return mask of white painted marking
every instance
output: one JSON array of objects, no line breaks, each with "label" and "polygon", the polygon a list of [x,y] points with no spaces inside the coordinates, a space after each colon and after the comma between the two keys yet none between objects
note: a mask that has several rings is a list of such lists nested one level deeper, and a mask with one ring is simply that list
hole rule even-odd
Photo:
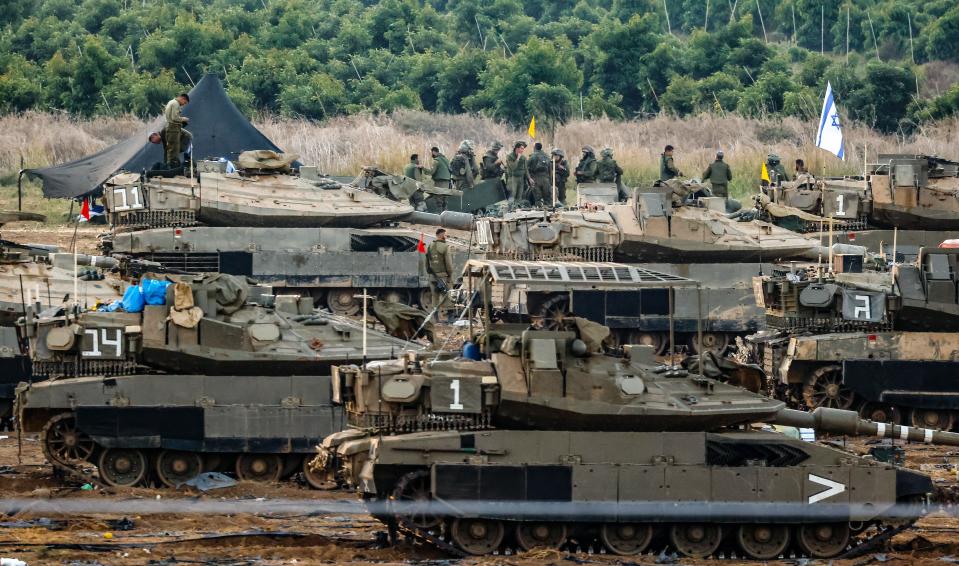
[{"label": "white painted marking", "polygon": [[902,426],[900,430],[900,439],[904,441],[908,441],[908,437],[909,427],[907,426]]},{"label": "white painted marking", "polygon": [[808,474],[808,479],[812,482],[827,488],[819,493],[809,496],[808,503],[811,504],[821,501],[844,492],[846,488],[844,484],[819,476],[812,474]]},{"label": "white painted marking", "polygon": [[925,429],[924,434],[924,443],[930,444],[933,440],[933,430],[931,429]]},{"label": "white painted marking", "polygon": [[882,438],[886,437],[885,436],[886,430],[886,424],[884,423],[877,423],[877,437]]}]

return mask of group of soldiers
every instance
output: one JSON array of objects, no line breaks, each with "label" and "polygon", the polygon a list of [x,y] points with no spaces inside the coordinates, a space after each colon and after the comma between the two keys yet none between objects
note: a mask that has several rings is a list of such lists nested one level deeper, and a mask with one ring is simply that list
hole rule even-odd
[{"label": "group of soldiers", "polygon": [[[604,182],[621,184],[623,170],[613,158],[613,150],[607,147],[600,154],[600,159],[596,159],[595,150],[590,146],[583,146],[580,160],[575,169],[571,169],[563,149],[555,148],[547,155],[540,142],[534,143],[532,153],[525,155],[529,144],[522,140],[516,141],[511,151],[501,157],[503,146],[499,141],[493,142],[477,163],[473,141],[463,140],[451,161],[435,146],[431,148],[432,167],[426,167],[420,161],[419,154],[413,154],[403,172],[405,176],[424,183],[431,182],[436,189],[450,188],[460,191],[470,190],[479,181],[494,179],[502,180],[506,188],[508,201],[512,204],[523,201],[534,206],[552,205],[554,196],[559,203],[565,204],[567,183],[572,174],[577,183]],[[440,208],[445,208],[445,196],[434,195]]]}]

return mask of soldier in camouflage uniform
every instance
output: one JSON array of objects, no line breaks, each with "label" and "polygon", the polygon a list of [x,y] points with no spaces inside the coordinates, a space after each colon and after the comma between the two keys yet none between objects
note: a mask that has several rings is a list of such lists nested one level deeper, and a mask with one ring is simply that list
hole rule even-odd
[{"label": "soldier in camouflage uniform", "polygon": [[627,197],[622,184],[622,180],[623,170],[613,158],[613,152],[611,148],[607,147],[601,151],[602,158],[597,164],[597,181],[607,183],[616,183],[617,187],[618,201],[625,201]]},{"label": "soldier in camouflage uniform", "polygon": [[183,127],[189,122],[189,118],[181,115],[181,107],[189,103],[190,99],[188,94],[183,93],[172,99],[165,105],[164,112],[165,127],[163,129],[165,157],[165,163],[172,168],[180,167],[180,153],[187,147],[181,147],[181,139],[187,140],[187,145],[192,139],[192,134]]},{"label": "soldier in camouflage uniform", "polygon": [[503,161],[499,156],[499,152],[503,146],[499,141],[495,141],[491,145],[487,152],[483,155],[481,165],[480,175],[482,180],[491,179],[501,179],[505,171]]},{"label": "soldier in camouflage uniform", "polygon": [[661,154],[660,181],[665,181],[682,175],[681,171],[674,165],[673,154],[674,147],[670,145],[666,145],[663,154]]},{"label": "soldier in camouflage uniform", "polygon": [[724,155],[723,151],[718,151],[714,162],[708,165],[702,176],[702,183],[710,182],[712,195],[719,197],[728,198],[728,184],[732,179],[731,167],[723,161]]},{"label": "soldier in camouflage uniform", "polygon": [[526,190],[528,173],[527,164],[527,158],[522,154],[528,145],[527,142],[520,140],[515,143],[513,150],[506,158],[506,167],[508,199],[510,204],[515,203],[519,199],[523,198]]},{"label": "soldier in camouflage uniform", "polygon": [[435,316],[438,320],[441,315],[446,315],[446,306],[448,302],[448,291],[451,287],[453,267],[452,253],[446,241],[446,230],[440,227],[436,232],[436,238],[428,247],[426,256],[427,270],[430,276],[431,306],[435,308]]},{"label": "soldier in camouflage uniform", "polygon": [[552,205],[551,173],[550,159],[542,149],[542,144],[538,142],[534,144],[534,151],[528,159],[528,170],[533,182],[530,187],[531,197],[531,204],[535,206]]},{"label": "soldier in camouflage uniform", "polygon": [[431,178],[435,187],[444,188],[449,188],[451,179],[450,162],[448,158],[440,151],[438,147],[435,146],[431,148],[431,157],[433,161],[433,167],[429,170]]},{"label": "soldier in camouflage uniform", "polygon": [[555,172],[555,182],[558,201],[565,205],[566,197],[566,187],[570,173],[569,164],[565,157],[565,153],[560,148],[552,148],[551,155],[553,160]]},{"label": "soldier in camouflage uniform", "polygon": [[595,155],[595,151],[591,146],[587,145],[582,147],[582,156],[575,170],[575,175],[577,183],[591,183],[596,181],[598,171],[598,167]]},{"label": "soldier in camouflage uniform", "polygon": [[779,156],[775,154],[768,154],[766,166],[772,184],[777,185],[781,183],[790,181],[790,178],[784,166],[781,162]]},{"label": "soldier in camouflage uniform", "polygon": [[464,192],[472,188],[475,184],[475,179],[479,172],[475,159],[473,146],[473,142],[469,140],[462,141],[456,154],[450,163],[450,170],[452,177],[454,188]]},{"label": "soldier in camouflage uniform", "polygon": [[[424,175],[424,168],[420,163],[418,154],[411,154],[409,162],[404,169],[403,175],[408,178],[412,179],[417,182],[422,182]],[[421,190],[416,190],[409,198],[410,203],[414,206],[416,210],[421,211],[426,210],[425,198]]]}]

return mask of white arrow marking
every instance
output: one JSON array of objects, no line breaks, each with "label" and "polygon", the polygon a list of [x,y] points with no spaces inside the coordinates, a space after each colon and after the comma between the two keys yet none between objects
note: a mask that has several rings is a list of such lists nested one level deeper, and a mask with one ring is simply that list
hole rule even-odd
[{"label": "white arrow marking", "polygon": [[808,503],[812,504],[844,492],[846,488],[844,484],[819,476],[810,473],[807,478],[812,482],[828,488],[814,495],[809,496]]}]

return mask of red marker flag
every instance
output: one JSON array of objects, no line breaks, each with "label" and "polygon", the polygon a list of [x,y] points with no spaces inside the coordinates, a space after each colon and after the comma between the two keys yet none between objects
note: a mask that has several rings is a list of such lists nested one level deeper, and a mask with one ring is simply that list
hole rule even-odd
[{"label": "red marker flag", "polygon": [[85,220],[90,221],[90,206],[89,197],[84,197],[81,208],[80,214]]},{"label": "red marker flag", "polygon": [[426,254],[427,252],[425,244],[423,239],[423,235],[421,232],[420,237],[417,246],[417,250],[419,253]]}]

